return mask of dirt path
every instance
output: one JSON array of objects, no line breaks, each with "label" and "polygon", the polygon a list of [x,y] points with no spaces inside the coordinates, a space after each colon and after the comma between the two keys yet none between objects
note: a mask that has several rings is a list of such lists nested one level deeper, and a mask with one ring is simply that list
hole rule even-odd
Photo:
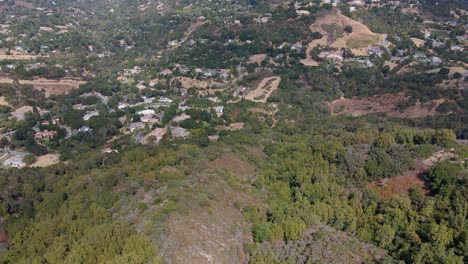
[{"label": "dirt path", "polygon": [[320,38],[322,39],[317,39],[310,42],[307,47],[306,52],[306,59],[301,59],[300,61],[303,65],[308,66],[318,66],[319,64],[317,61],[313,60],[310,54],[313,49],[314,48],[320,45],[324,47],[327,43],[327,38],[325,37]]},{"label": "dirt path", "polygon": [[262,80],[255,90],[254,90],[250,92],[246,95],[245,99],[250,100],[256,102],[260,102],[265,103],[274,91],[278,89],[279,84],[281,80],[281,77],[275,76],[267,78],[266,78]]}]

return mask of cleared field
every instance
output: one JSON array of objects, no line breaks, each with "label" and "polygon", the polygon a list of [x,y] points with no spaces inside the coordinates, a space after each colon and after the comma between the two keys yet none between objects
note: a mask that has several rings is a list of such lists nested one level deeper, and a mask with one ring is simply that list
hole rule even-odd
[{"label": "cleared field", "polygon": [[[374,33],[365,25],[360,22],[345,16],[338,12],[334,11],[325,14],[317,19],[310,27],[311,31],[317,31],[324,35],[327,40],[327,44],[332,47],[340,49],[343,48],[348,48],[352,49],[353,53],[357,55],[365,55],[365,48],[372,45],[377,45],[381,43],[381,39],[385,35]],[[346,34],[343,28],[347,26],[351,26],[353,31],[349,34]]]},{"label": "cleared field", "polygon": [[[20,84],[31,85],[36,89],[45,91],[46,96],[61,94],[65,94],[69,92],[73,89],[77,88],[81,85],[86,84],[86,81],[79,80],[73,79],[68,79],[54,80],[42,78],[38,78],[33,80],[20,80],[18,81]],[[3,77],[0,78],[0,83],[13,83],[14,79]]]},{"label": "cleared field", "polygon": [[255,90],[254,90],[250,92],[246,95],[245,99],[250,100],[256,102],[261,102],[265,103],[267,100],[271,95],[278,87],[281,80],[281,77],[274,76],[272,77],[266,78],[262,80]]},{"label": "cleared field", "polygon": [[206,88],[210,85],[207,82],[198,80],[192,78],[184,77],[177,77],[176,79],[180,81],[182,85],[182,87],[186,89],[193,88]]},{"label": "cleared field", "polygon": [[37,157],[37,161],[30,165],[28,166],[30,167],[44,167],[49,166],[55,164],[59,162],[59,154],[48,154],[46,155]]}]

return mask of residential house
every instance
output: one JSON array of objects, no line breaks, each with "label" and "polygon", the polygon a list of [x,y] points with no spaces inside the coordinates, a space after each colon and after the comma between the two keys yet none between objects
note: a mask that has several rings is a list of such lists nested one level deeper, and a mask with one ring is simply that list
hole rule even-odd
[{"label": "residential house", "polygon": [[133,122],[135,123],[131,123],[129,126],[130,131],[133,132],[138,129],[141,129],[145,127],[145,124],[142,122]]},{"label": "residential house", "polygon": [[310,15],[310,12],[306,10],[296,10],[297,15],[300,16],[304,15],[306,16]]},{"label": "residential house", "polygon": [[49,139],[57,135],[57,132],[55,131],[50,131],[46,129],[46,130],[39,132],[35,133],[34,137],[36,140],[41,139]]},{"label": "residential house", "polygon": [[137,114],[142,116],[145,115],[154,115],[155,113],[155,111],[151,109],[147,109],[137,112]]},{"label": "residential house", "polygon": [[441,59],[438,57],[434,56],[428,59],[428,63],[431,63],[429,64],[437,66],[440,65],[442,63],[442,59]]},{"label": "residential house", "polygon": [[172,103],[173,101],[174,100],[165,97],[161,97],[158,101],[162,103]]},{"label": "residential house", "polygon": [[91,117],[95,116],[99,116],[99,112],[96,110],[92,111],[87,111],[83,117],[83,120],[88,121]]},{"label": "residential house", "polygon": [[379,56],[379,57],[383,55],[384,54],[384,50],[382,50],[380,46],[372,46],[366,49],[366,51],[367,55],[370,56]]},{"label": "residential house", "polygon": [[185,113],[182,113],[182,114],[173,118],[173,121],[176,122],[180,122],[191,118],[191,116]]},{"label": "residential house", "polygon": [[165,127],[163,128],[157,128],[150,132],[146,137],[147,140],[148,138],[149,137],[154,137],[157,144],[158,143],[159,143],[167,132],[167,128]]},{"label": "residential house", "polygon": [[141,118],[141,122],[145,123],[149,123],[153,124],[156,123],[160,123],[160,120],[158,118],[154,118],[153,115],[147,114],[148,115],[143,115]]}]

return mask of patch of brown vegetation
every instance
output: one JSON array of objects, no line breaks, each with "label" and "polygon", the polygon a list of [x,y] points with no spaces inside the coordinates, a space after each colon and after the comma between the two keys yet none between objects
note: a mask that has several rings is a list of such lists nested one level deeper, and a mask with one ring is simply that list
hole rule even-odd
[{"label": "patch of brown vegetation", "polygon": [[386,180],[381,180],[369,183],[367,186],[368,188],[373,190],[377,193],[380,198],[385,198],[397,195],[403,195],[408,194],[408,191],[412,188],[419,188],[428,195],[429,191],[426,187],[424,179],[424,174],[430,167],[430,166],[420,161],[418,161],[414,170],[410,170],[397,177],[393,177]]},{"label": "patch of brown vegetation", "polygon": [[[340,49],[343,48],[351,48],[352,52],[357,55],[365,55],[365,48],[371,45],[376,45],[380,44],[380,40],[385,36],[381,34],[373,33],[368,27],[360,22],[343,15],[337,11],[329,12],[318,18],[310,27],[311,31],[317,31],[326,37],[328,44],[332,47]],[[345,26],[350,26],[354,29],[352,33],[340,36],[345,33],[342,32]],[[339,29],[339,33],[338,35],[337,30],[330,32],[330,28],[334,28]],[[363,41],[361,40],[368,39],[368,41]]]},{"label": "patch of brown vegetation", "polygon": [[401,94],[385,94],[369,97],[354,97],[350,99],[343,97],[330,103],[329,106],[332,115],[342,115],[342,114],[355,116],[359,116],[376,113],[386,113],[387,115],[408,118],[421,118],[429,116],[433,116],[437,114],[436,109],[439,105],[445,101],[445,99],[432,100],[424,103],[417,101],[414,106],[409,107],[405,111],[401,112],[397,109],[397,105],[407,100],[409,98]]},{"label": "patch of brown vegetation", "polygon": [[429,194],[430,190],[428,189],[424,180],[424,173],[430,169],[433,166],[442,161],[447,160],[458,157],[453,151],[453,149],[448,152],[444,150],[437,151],[430,157],[424,160],[418,160],[416,163],[416,168],[408,171],[397,177],[389,178],[376,181],[368,183],[367,187],[375,191],[381,198],[385,198],[390,197],[396,195],[402,195],[407,194],[410,189],[416,187],[420,188],[425,194]]},{"label": "patch of brown vegetation", "polygon": [[208,88],[209,86],[208,82],[202,81],[187,77],[177,77],[176,79],[180,81],[182,85],[182,87],[186,89],[193,88]]},{"label": "patch of brown vegetation", "polygon": [[[73,89],[75,89],[82,85],[87,83],[86,81],[68,78],[57,80],[48,79],[42,78],[36,78],[32,80],[19,80],[18,83],[26,85],[32,85],[35,89],[39,90],[43,90],[46,96],[61,94],[65,94],[69,92]],[[6,77],[0,77],[0,83],[12,83],[16,80]]]}]

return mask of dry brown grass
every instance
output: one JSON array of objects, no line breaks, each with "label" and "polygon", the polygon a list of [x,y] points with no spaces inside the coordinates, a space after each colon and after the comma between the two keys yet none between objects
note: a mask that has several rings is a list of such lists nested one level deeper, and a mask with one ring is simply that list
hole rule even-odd
[{"label": "dry brown grass", "polygon": [[383,94],[383,95],[368,97],[355,97],[350,99],[342,98],[331,102],[329,105],[332,115],[348,115],[359,116],[376,113],[385,113],[391,116],[396,116],[406,118],[423,118],[429,116],[433,116],[437,114],[436,109],[439,105],[445,101],[445,99],[432,100],[424,103],[419,102],[402,112],[397,110],[397,105],[407,100],[408,98],[401,94]]},{"label": "dry brown grass", "polygon": [[[384,36],[385,35],[374,33],[365,25],[357,21],[343,15],[336,11],[333,11],[325,14],[317,19],[314,24],[310,26],[311,31],[318,31],[328,39],[328,44],[332,47],[340,49],[343,48],[350,48],[355,55],[365,55],[365,49],[371,45],[378,45]],[[350,26],[354,29],[352,33],[343,35],[342,29],[346,26]],[[330,31],[336,29],[332,32]]]},{"label": "dry brown grass", "polygon": [[37,157],[37,161],[30,165],[28,166],[30,167],[44,167],[49,166],[55,164],[59,162],[59,154],[48,154],[41,156]]},{"label": "dry brown grass", "polygon": [[208,82],[204,81],[197,80],[192,78],[184,77],[177,77],[176,79],[180,81],[182,85],[182,87],[186,89],[193,88],[206,88],[209,86]]},{"label": "dry brown grass", "polygon": [[[54,80],[42,78],[38,78],[31,80],[19,80],[18,83],[26,85],[32,85],[35,89],[39,90],[43,90],[46,95],[47,96],[61,94],[65,94],[69,92],[73,89],[77,88],[81,85],[86,84],[86,81],[74,79],[68,79]],[[14,81],[13,79],[6,77],[0,77],[0,83],[13,83]]]},{"label": "dry brown grass", "polygon": [[251,64],[254,63],[258,63],[260,65],[262,61],[266,59],[267,55],[268,54],[254,54],[256,55],[252,55],[247,61],[247,63]]},{"label": "dry brown grass", "polygon": [[419,161],[415,169],[408,171],[397,177],[394,177],[387,179],[382,187],[378,183],[383,181],[375,181],[368,184],[367,187],[373,190],[377,193],[380,198],[385,198],[397,195],[403,195],[408,194],[408,191],[412,188],[420,188],[424,193],[429,193],[424,180],[424,173],[431,167]]}]

